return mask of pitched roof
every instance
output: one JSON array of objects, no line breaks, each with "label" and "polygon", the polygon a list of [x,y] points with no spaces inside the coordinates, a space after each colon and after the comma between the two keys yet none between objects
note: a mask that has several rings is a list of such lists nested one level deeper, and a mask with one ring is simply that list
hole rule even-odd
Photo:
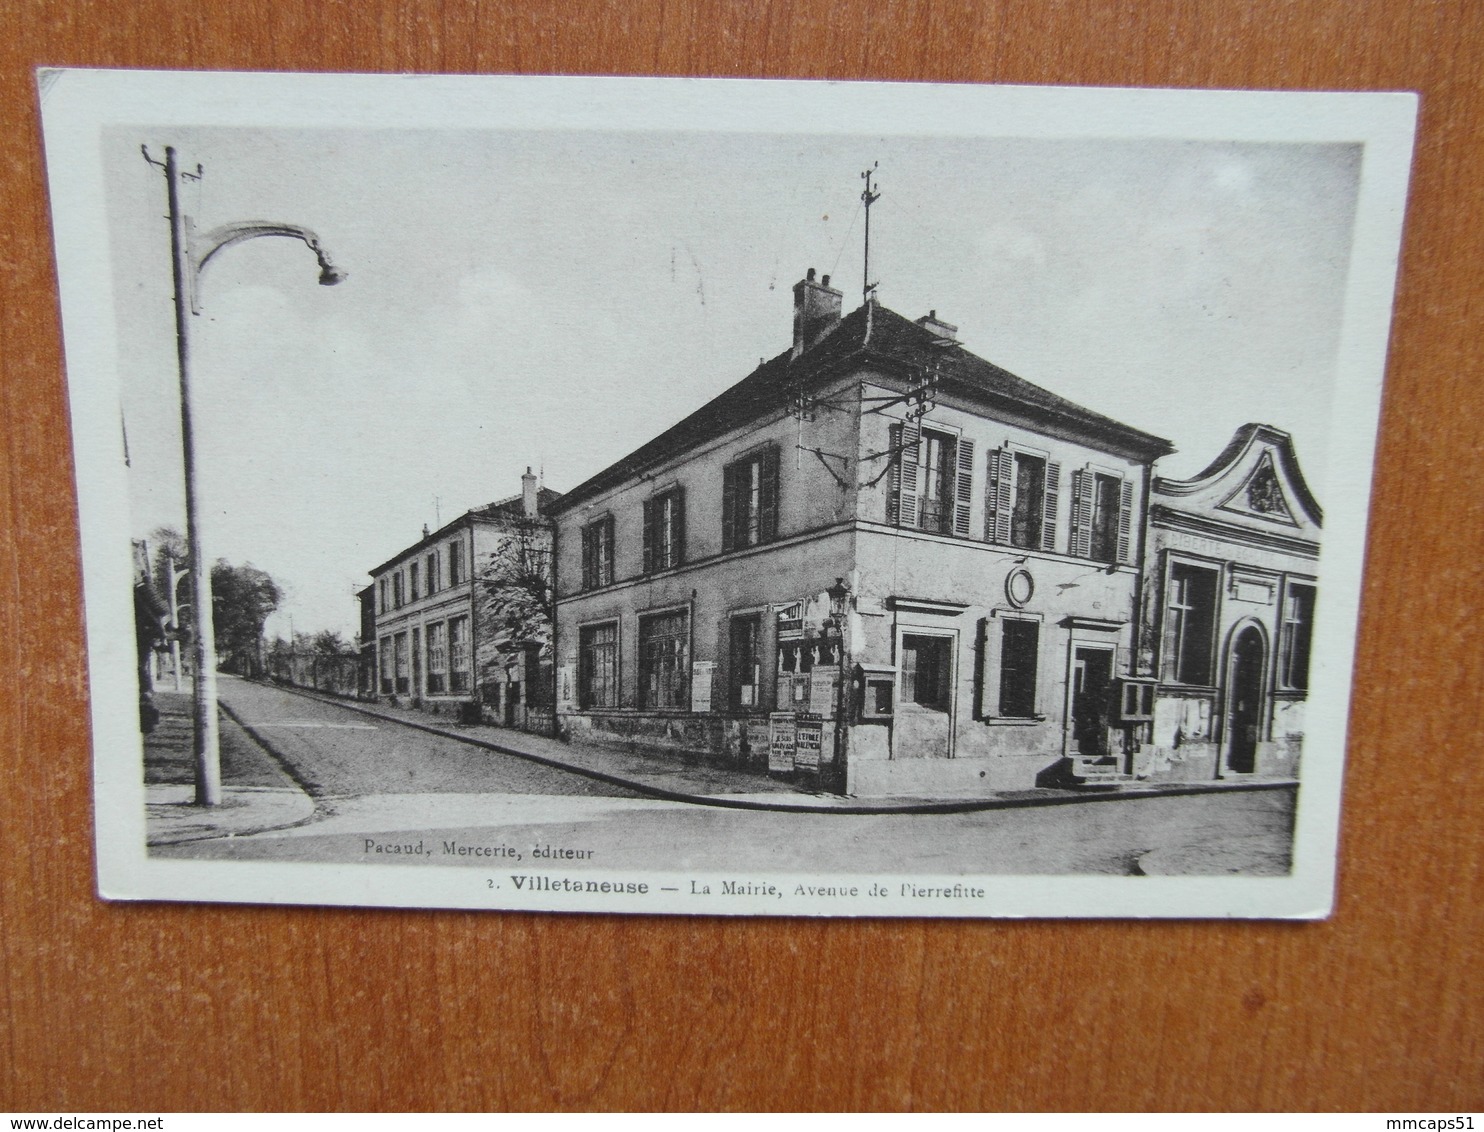
[{"label": "pitched roof", "polygon": [[[469,510],[405,548],[368,572],[373,576],[420,552],[443,538],[456,528],[470,524],[474,520],[496,521],[523,517],[524,511],[522,493]],[[548,516],[553,513],[553,506],[564,498],[563,494],[541,486],[537,492],[537,504],[538,516]]]},{"label": "pitched roof", "polygon": [[655,438],[566,493],[551,511],[556,515],[654,465],[740,425],[778,410],[799,387],[821,384],[852,365],[869,363],[914,379],[929,362],[940,361],[940,388],[974,401],[1030,413],[1078,434],[1100,439],[1149,459],[1173,452],[1171,443],[1075,404],[974,355],[958,344],[945,349],[934,332],[876,303],[857,308],[795,360],[790,349],[759,365],[752,373]]}]

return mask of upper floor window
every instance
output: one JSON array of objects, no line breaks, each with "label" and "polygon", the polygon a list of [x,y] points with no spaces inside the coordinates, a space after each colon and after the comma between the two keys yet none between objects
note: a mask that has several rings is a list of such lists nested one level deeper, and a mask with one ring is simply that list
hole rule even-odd
[{"label": "upper floor window", "polygon": [[386,613],[390,607],[388,595],[388,579],[382,578],[377,581],[378,609],[379,613]]},{"label": "upper floor window", "polygon": [[1060,464],[1048,460],[1044,455],[1007,448],[992,450],[988,459],[989,482],[986,492],[986,537],[989,541],[1007,544],[1022,548],[1052,551],[1055,547],[1056,522],[1060,487]]},{"label": "upper floor window", "polygon": [[1314,586],[1293,583],[1288,586],[1284,611],[1280,655],[1280,684],[1286,688],[1306,691],[1308,687],[1316,590]]},{"label": "upper floor window", "polygon": [[724,469],[722,550],[728,551],[770,541],[777,537],[778,519],[778,485],[779,451],[775,446],[728,464]]},{"label": "upper floor window", "polygon": [[974,453],[974,441],[939,430],[920,428],[914,421],[891,425],[891,450],[896,453],[890,474],[887,519],[890,524],[967,537],[970,533],[969,505],[971,496]]},{"label": "upper floor window", "polygon": [[425,568],[428,596],[432,596],[438,592],[439,585],[438,555],[436,549],[426,556]]},{"label": "upper floor window", "polygon": [[1184,563],[1174,563],[1169,567],[1162,653],[1162,679],[1171,682],[1207,686],[1212,684],[1212,660],[1218,587],[1217,570]]},{"label": "upper floor window", "polygon": [[1088,468],[1073,471],[1070,550],[1074,555],[1110,563],[1127,563],[1131,562],[1133,485],[1129,480]]},{"label": "upper floor window", "polygon": [[685,522],[684,489],[677,487],[644,501],[644,526],[643,567],[646,574],[679,566],[684,560]]},{"label": "upper floor window", "polygon": [[449,586],[455,586],[461,584],[464,579],[463,543],[460,539],[448,543],[449,575]]},{"label": "upper floor window", "polygon": [[418,563],[414,562],[408,567],[409,589],[409,601],[417,601],[420,596],[420,589],[419,582],[420,576]]},{"label": "upper floor window", "polygon": [[614,580],[614,516],[608,515],[586,525],[582,530],[582,585],[584,589],[591,589],[611,584]]},{"label": "upper floor window", "polygon": [[401,608],[405,602],[404,575],[400,570],[393,575],[393,602],[394,608]]}]

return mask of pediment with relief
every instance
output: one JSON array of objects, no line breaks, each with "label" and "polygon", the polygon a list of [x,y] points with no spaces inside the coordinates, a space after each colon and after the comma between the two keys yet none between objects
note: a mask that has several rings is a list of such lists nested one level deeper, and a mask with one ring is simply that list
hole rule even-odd
[{"label": "pediment with relief", "polygon": [[1217,459],[1191,480],[1178,480],[1156,477],[1150,502],[1190,514],[1223,515],[1227,521],[1243,519],[1242,525],[1271,529],[1284,528],[1299,535],[1309,531],[1316,538],[1322,523],[1322,511],[1302,475],[1290,435],[1265,423],[1242,425]]},{"label": "pediment with relief", "polygon": [[1240,486],[1225,499],[1220,506],[1223,510],[1232,511],[1294,526],[1298,525],[1285,495],[1284,488],[1274,465],[1271,451],[1264,449],[1255,467]]}]

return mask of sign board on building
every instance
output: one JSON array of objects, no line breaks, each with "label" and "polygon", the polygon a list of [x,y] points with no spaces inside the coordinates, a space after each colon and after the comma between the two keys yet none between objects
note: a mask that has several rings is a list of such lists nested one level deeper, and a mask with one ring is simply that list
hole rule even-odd
[{"label": "sign board on building", "polygon": [[816,713],[806,713],[814,718],[805,718],[802,713],[795,726],[795,746],[793,762],[794,768],[816,772],[820,769],[823,731],[823,722]]},{"label": "sign board on building", "polygon": [[794,767],[795,753],[796,719],[794,712],[773,712],[769,718],[769,771],[781,773],[792,771]]},{"label": "sign board on building", "polygon": [[560,667],[558,673],[558,697],[560,705],[565,709],[570,709],[574,701],[575,680],[574,666],[569,664]]},{"label": "sign board on building", "polygon": [[755,763],[762,754],[770,750],[770,723],[767,718],[760,716],[753,716],[746,719],[745,730],[745,740],[750,762]]},{"label": "sign board on building", "polygon": [[838,694],[839,670],[833,667],[816,667],[809,675],[809,710],[827,719],[835,718]]},{"label": "sign board on building", "polygon": [[713,677],[716,665],[714,661],[695,661],[692,666],[691,689],[691,710],[695,712],[708,712],[712,711]]}]

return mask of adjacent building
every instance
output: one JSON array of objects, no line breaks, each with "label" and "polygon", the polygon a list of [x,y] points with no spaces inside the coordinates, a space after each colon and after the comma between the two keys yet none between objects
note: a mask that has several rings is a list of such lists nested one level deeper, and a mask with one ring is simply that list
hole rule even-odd
[{"label": "adjacent building", "polygon": [[1148,721],[1145,737],[1127,769],[1141,777],[1211,779],[1234,775],[1297,776],[1316,606],[1322,510],[1304,480],[1290,435],[1266,424],[1243,425],[1213,463],[1190,480],[1154,478],[1148,516],[1145,598],[1140,619],[1139,688],[1130,687],[1124,698],[1133,715]]},{"label": "adjacent building", "polygon": [[696,412],[554,503],[557,592],[556,655],[559,723],[572,737],[727,758],[760,771],[818,774],[825,784],[855,794],[985,793],[1044,784],[1098,781],[1135,772],[1134,750],[1155,749],[1152,718],[1130,722],[1113,710],[1124,681],[1140,673],[1142,616],[1147,619],[1145,522],[1158,458],[1173,451],[1169,442],[1067,401],[969,352],[935,311],[913,321],[870,301],[842,318],[842,294],[812,272],[794,288],[793,344]]},{"label": "adjacent building", "polygon": [[372,634],[363,629],[363,643],[374,642],[367,665],[375,698],[535,730],[551,729],[551,646],[549,617],[526,615],[521,607],[544,580],[549,591],[551,572],[551,509],[561,495],[541,486],[529,467],[522,479],[522,493],[472,510],[433,532],[424,527],[423,538],[370,571],[373,583],[361,596],[363,621],[372,621]]}]

